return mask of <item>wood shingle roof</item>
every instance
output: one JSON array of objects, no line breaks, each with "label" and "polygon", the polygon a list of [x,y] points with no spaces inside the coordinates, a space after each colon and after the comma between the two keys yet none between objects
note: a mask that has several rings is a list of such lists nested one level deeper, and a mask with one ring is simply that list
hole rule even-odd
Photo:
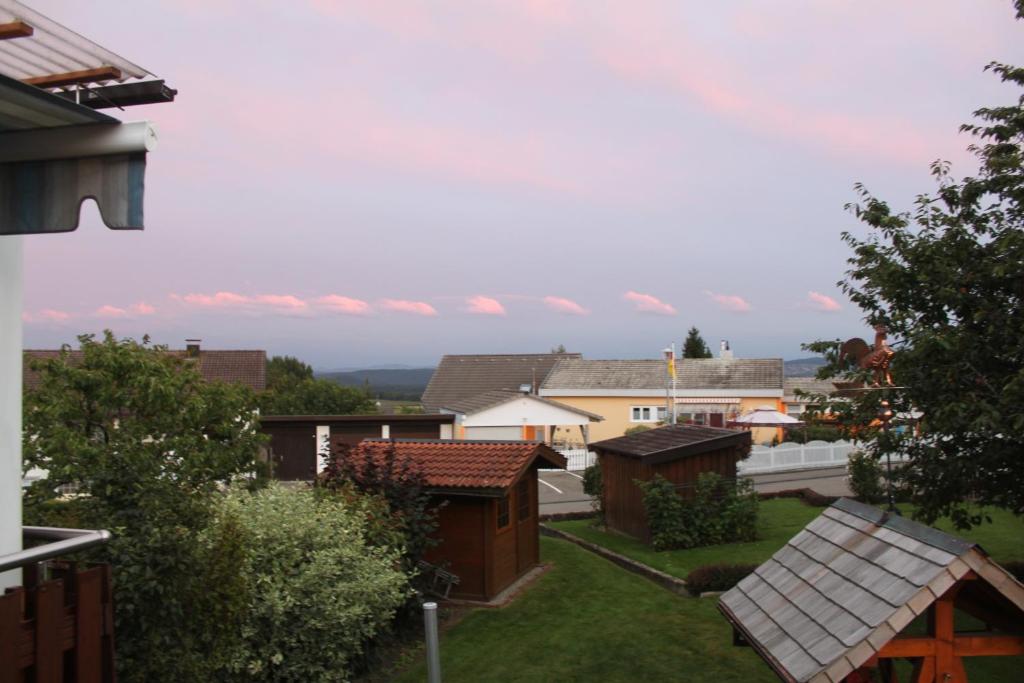
[{"label": "wood shingle roof", "polygon": [[990,599],[993,589],[1024,618],[1024,587],[989,559],[980,547],[934,529],[851,500],[841,499],[809,524],[772,557],[721,597],[718,608],[782,679],[794,683],[836,683],[868,661],[957,582],[973,571],[990,586],[977,590],[979,599]]}]

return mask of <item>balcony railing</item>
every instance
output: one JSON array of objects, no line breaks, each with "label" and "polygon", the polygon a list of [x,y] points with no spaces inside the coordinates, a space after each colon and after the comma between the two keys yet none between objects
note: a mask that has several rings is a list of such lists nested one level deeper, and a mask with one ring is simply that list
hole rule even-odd
[{"label": "balcony railing", "polygon": [[111,537],[110,532],[46,527],[22,527],[26,544],[43,540],[47,543],[0,557],[0,571],[22,569],[22,586],[11,589],[0,597],[0,681],[34,680],[57,683],[65,680],[101,682],[114,680],[113,608],[110,567],[102,564],[80,569],[77,563],[54,559],[106,543]]}]

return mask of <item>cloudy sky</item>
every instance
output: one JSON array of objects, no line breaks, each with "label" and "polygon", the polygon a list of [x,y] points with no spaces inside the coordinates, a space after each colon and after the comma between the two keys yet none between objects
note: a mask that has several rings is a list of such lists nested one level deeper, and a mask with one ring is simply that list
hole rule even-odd
[{"label": "cloudy sky", "polygon": [[857,180],[901,208],[931,186],[928,162],[947,158],[962,175],[973,170],[957,128],[979,106],[1008,102],[1016,95],[981,70],[990,59],[1024,64],[1024,25],[1013,22],[1010,0],[643,2],[513,0],[486,2],[158,0],[31,0],[31,6],[160,75],[181,92],[173,104],[131,108],[121,118],[154,120],[162,138],[148,165],[145,232],[105,230],[91,201],[76,233],[26,239],[25,345],[46,348],[105,327],[179,347],[185,337],[201,337],[208,348],[260,348],[299,356],[321,369],[391,363],[430,365],[443,353],[540,352],[560,343],[591,358],[651,357],[696,324],[710,344],[727,337],[738,356],[801,357],[800,342],[867,333],[858,313],[836,288],[848,253],[838,233],[860,228],[843,209]]}]

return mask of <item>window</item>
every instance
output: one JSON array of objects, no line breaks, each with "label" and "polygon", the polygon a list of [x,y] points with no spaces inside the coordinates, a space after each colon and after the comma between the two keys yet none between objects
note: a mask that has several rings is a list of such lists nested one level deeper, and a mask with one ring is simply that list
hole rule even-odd
[{"label": "window", "polygon": [[666,414],[666,406],[633,406],[631,409],[631,422],[653,422],[665,420]]},{"label": "window", "polygon": [[666,421],[667,417],[667,407],[658,407],[656,412],[658,421]]},{"label": "window", "polygon": [[497,503],[497,528],[500,529],[507,527],[510,522],[510,502],[508,496],[503,496]]},{"label": "window", "polygon": [[529,480],[523,479],[518,483],[516,492],[518,513],[517,515],[518,521],[529,519],[531,511],[530,498],[530,485]]}]

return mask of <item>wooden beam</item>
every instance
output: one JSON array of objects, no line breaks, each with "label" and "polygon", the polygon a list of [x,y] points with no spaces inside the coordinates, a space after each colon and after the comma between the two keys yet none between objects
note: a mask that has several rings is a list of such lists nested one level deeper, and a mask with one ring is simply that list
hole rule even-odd
[{"label": "wooden beam", "polygon": [[928,637],[898,637],[893,639],[877,652],[877,658],[913,658],[934,656],[936,645],[935,639]]},{"label": "wooden beam", "polygon": [[24,83],[42,88],[59,87],[76,84],[120,79],[122,74],[119,69],[109,66],[99,67],[99,68],[76,71],[24,79]]},{"label": "wooden beam", "polygon": [[0,24],[0,40],[12,39],[22,37],[28,37],[33,35],[34,31],[33,27],[21,21],[15,21],[13,22]]},{"label": "wooden beam", "polygon": [[1018,655],[1024,654],[1024,636],[1000,635],[959,635],[954,638],[954,654],[959,657],[970,656],[985,656]]}]

